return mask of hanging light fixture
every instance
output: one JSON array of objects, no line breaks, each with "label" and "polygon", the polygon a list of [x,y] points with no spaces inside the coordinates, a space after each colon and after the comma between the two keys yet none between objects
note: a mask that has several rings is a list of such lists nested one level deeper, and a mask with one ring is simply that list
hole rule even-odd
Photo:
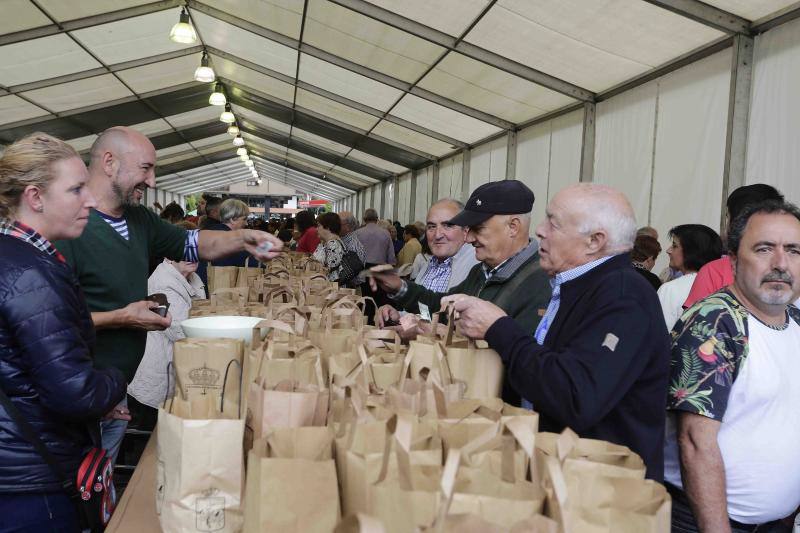
[{"label": "hanging light fixture", "polygon": [[228,134],[236,136],[240,133],[238,126],[236,124],[232,124],[228,127],[227,132]]},{"label": "hanging light fixture", "polygon": [[179,17],[179,22],[173,26],[170,32],[170,39],[174,42],[184,44],[191,44],[196,42],[197,38],[197,34],[190,21],[189,15],[185,7],[183,7]]},{"label": "hanging light fixture", "polygon": [[243,161],[244,162],[249,160],[250,159],[248,154],[246,153],[244,154],[239,156],[241,161]]},{"label": "hanging light fixture", "polygon": [[247,155],[247,149],[243,147],[241,147],[237,149],[236,153],[240,156]]},{"label": "hanging light fixture", "polygon": [[220,121],[226,123],[231,124],[235,122],[235,117],[232,112],[230,104],[226,104],[223,112],[220,116]]},{"label": "hanging light fixture", "polygon": [[209,100],[209,105],[220,106],[224,105],[228,102],[223,91],[223,87],[221,83],[217,81],[214,92],[210,95]]},{"label": "hanging light fixture", "polygon": [[[238,147],[243,146],[245,143],[243,138],[239,135],[238,135],[233,139],[233,144]],[[231,127],[236,127],[234,126],[233,126]]]},{"label": "hanging light fixture", "polygon": [[249,160],[245,161],[245,165],[251,168],[255,166],[254,165],[253,161],[248,159]]},{"label": "hanging light fixture", "polygon": [[199,82],[207,83],[215,81],[215,74],[213,70],[209,65],[208,54],[204,51],[202,55],[201,61],[201,65],[196,69],[194,75],[194,79]]}]

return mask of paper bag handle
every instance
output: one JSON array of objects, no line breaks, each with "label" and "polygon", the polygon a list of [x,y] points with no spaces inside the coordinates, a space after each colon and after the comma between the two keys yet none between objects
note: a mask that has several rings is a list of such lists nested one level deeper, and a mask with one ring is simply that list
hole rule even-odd
[{"label": "paper bag handle", "polygon": [[236,363],[239,367],[240,373],[239,381],[238,416],[239,420],[241,418],[243,374],[242,364],[236,359],[231,359],[226,366],[223,384],[220,397],[220,412],[224,412],[224,399],[228,376],[229,371],[232,363]]}]

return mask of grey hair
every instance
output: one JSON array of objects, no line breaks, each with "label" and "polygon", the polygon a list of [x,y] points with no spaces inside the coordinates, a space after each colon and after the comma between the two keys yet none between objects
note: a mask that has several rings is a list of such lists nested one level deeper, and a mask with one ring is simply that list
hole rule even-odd
[{"label": "grey hair", "polygon": [[628,209],[620,209],[618,201],[611,201],[611,196],[621,196],[627,205],[627,200],[622,193],[611,187],[601,184],[584,183],[574,186],[581,191],[587,199],[591,199],[591,207],[584,210],[578,229],[580,233],[587,235],[599,230],[605,230],[608,239],[606,251],[612,253],[619,253],[630,251],[633,247],[637,232],[637,225],[632,209],[628,204]]},{"label": "grey hair", "polygon": [[348,214],[344,216],[340,213],[340,218],[341,224],[346,226],[352,230],[357,229],[358,223],[355,217],[352,213],[348,212]]},{"label": "grey hair", "polygon": [[459,208],[459,209],[463,210],[465,206],[464,203],[459,200],[452,198],[442,198],[433,203],[431,206],[432,207],[439,204],[448,203],[453,204]]},{"label": "grey hair", "polygon": [[220,210],[220,221],[223,223],[228,223],[235,219],[249,215],[249,207],[241,200],[230,198],[221,203]]}]

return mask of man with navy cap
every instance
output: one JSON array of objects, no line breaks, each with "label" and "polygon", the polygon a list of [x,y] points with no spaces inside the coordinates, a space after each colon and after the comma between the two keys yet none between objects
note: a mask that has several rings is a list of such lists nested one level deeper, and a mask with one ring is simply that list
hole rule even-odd
[{"label": "man with navy cap", "polygon": [[[469,227],[466,240],[475,248],[475,257],[480,262],[472,268],[464,281],[451,289],[447,294],[467,294],[490,301],[502,309],[526,331],[534,331],[549,302],[551,291],[548,277],[539,264],[538,242],[530,237],[530,214],[534,201],[534,193],[518,180],[505,180],[483,184],[473,192],[462,211],[449,221],[453,225]],[[387,292],[396,305],[381,307],[378,318],[379,327],[400,319],[398,309],[417,313],[420,303],[427,305],[431,312],[439,310],[441,298],[446,294],[434,292],[414,283],[404,281],[394,274],[376,274],[372,279]],[[515,397],[506,395],[507,402]]]}]

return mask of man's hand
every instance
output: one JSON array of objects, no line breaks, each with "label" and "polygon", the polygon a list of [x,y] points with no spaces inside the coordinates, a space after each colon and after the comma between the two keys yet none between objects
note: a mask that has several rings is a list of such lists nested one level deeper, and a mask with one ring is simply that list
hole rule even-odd
[{"label": "man's hand", "polygon": [[499,319],[507,315],[501,308],[487,301],[474,297],[461,294],[456,294],[443,297],[441,301],[442,308],[449,304],[453,304],[456,314],[456,325],[461,334],[472,339],[483,339],[488,329]]},{"label": "man's hand", "polygon": [[[259,261],[264,262],[274,258],[278,256],[283,248],[283,241],[268,233],[258,230],[241,230],[243,233],[244,246],[246,251]],[[266,242],[271,244],[269,251],[265,251],[269,245],[264,246]]]},{"label": "man's hand", "polygon": [[158,307],[158,302],[144,300],[144,301],[133,302],[120,310],[120,322],[119,326],[124,327],[154,331],[167,329],[171,325],[172,319],[169,313],[163,318],[154,309]]},{"label": "man's hand", "polygon": [[392,326],[396,326],[400,323],[401,317],[399,311],[390,305],[387,304],[382,306],[377,310],[376,317],[377,326],[381,329]]},{"label": "man's hand", "polygon": [[130,421],[131,417],[130,412],[126,406],[118,404],[115,408],[104,416],[102,420],[111,420],[113,419]]},{"label": "man's hand", "polygon": [[369,278],[369,284],[373,291],[376,291],[379,286],[383,290],[388,294],[392,294],[397,293],[402,286],[402,279],[394,273],[382,273],[374,272]]}]

